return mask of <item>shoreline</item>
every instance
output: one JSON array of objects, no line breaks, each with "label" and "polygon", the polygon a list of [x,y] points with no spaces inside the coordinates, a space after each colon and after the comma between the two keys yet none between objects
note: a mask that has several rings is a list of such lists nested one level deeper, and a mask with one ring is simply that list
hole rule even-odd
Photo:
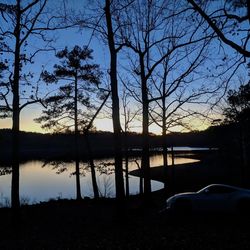
[{"label": "shoreline", "polygon": [[[21,150],[20,155],[20,163],[34,160],[55,161],[74,161],[75,153],[71,151],[64,150],[58,149],[60,150],[41,150],[35,149],[33,150]],[[175,157],[184,157],[196,159],[200,160],[212,153],[217,152],[213,150],[196,150],[192,151],[188,150],[179,150],[174,152]],[[106,150],[99,150],[101,151],[96,150],[92,152],[92,157],[94,160],[97,159],[114,158],[114,154],[113,150],[108,149]],[[1,165],[11,165],[11,151],[2,150],[0,153],[0,168],[2,167]],[[142,157],[142,150],[132,150],[127,151],[123,150],[123,157],[127,155],[130,157]],[[80,161],[89,161],[89,156],[86,151],[80,154]],[[152,149],[150,151],[150,156],[155,155],[162,154],[163,151]],[[168,154],[171,155],[172,151],[169,151]]]}]

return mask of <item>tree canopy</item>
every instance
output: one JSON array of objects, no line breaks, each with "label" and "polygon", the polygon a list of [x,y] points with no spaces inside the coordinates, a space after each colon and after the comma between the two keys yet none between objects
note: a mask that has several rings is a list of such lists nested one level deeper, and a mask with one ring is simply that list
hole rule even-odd
[{"label": "tree canopy", "polygon": [[233,122],[243,122],[241,121],[249,122],[250,120],[250,82],[246,83],[248,84],[242,85],[240,86],[238,90],[229,90],[227,98],[228,106],[224,111],[224,114],[226,118],[225,121],[230,123]]},{"label": "tree canopy", "polygon": [[[56,57],[60,60],[60,64],[55,64],[53,73],[44,70],[41,74],[42,79],[48,84],[54,83],[59,84],[59,87],[55,94],[51,95],[44,100],[44,103],[47,108],[43,110],[42,116],[34,120],[41,123],[42,123],[42,128],[48,129],[52,129],[56,131],[71,130],[73,126],[83,129],[87,122],[87,114],[86,109],[93,107],[90,101],[90,96],[97,88],[100,83],[101,72],[97,64],[91,64],[89,61],[93,59],[92,54],[92,50],[83,45],[83,47],[75,46],[71,51],[67,47],[56,54]],[[74,124],[73,120],[77,120],[77,124]]]}]

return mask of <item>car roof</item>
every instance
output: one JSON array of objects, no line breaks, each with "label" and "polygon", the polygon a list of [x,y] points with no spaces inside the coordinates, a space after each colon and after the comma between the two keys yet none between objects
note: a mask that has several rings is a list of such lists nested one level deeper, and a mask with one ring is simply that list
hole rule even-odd
[{"label": "car roof", "polygon": [[219,186],[217,187],[222,187],[231,188],[237,190],[246,191],[250,192],[250,190],[248,189],[243,188],[230,185],[224,184],[211,184],[201,189],[200,191],[207,188],[211,187],[215,187]]}]

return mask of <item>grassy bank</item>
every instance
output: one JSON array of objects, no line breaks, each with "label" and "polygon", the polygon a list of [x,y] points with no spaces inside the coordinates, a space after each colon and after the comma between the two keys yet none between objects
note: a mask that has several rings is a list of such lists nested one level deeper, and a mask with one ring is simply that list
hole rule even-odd
[{"label": "grassy bank", "polygon": [[200,249],[249,249],[250,232],[249,227],[250,217],[245,218],[236,215],[232,216],[213,215],[185,216],[179,217],[171,215],[167,213],[158,213],[158,202],[149,207],[144,206],[138,199],[134,199],[124,204],[122,208],[116,205],[115,201],[111,199],[97,201],[87,200],[79,202],[75,201],[60,201],[33,206],[25,207],[21,208],[21,218],[18,224],[11,221],[11,213],[9,209],[0,209],[1,219],[0,233],[1,233],[0,249]]}]

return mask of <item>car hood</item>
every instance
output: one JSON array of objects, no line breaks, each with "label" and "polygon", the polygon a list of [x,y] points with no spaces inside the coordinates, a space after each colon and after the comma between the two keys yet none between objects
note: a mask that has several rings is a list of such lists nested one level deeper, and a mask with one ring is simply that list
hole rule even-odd
[{"label": "car hood", "polygon": [[178,198],[185,198],[191,195],[197,194],[194,192],[186,192],[184,193],[180,193],[170,197],[170,198],[167,199],[167,202],[172,201]]}]

